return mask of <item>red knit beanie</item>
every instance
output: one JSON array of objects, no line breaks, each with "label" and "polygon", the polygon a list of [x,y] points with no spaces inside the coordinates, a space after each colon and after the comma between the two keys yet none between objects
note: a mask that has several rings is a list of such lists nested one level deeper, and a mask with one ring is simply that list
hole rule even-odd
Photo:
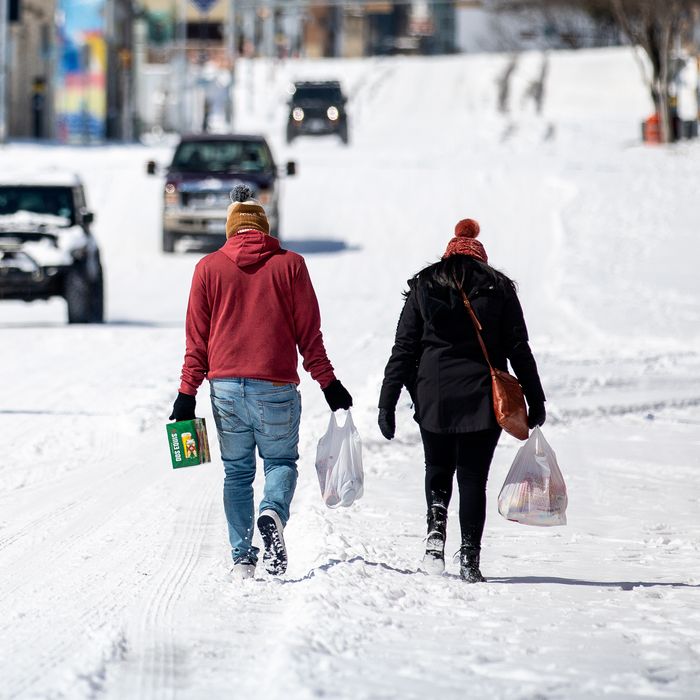
[{"label": "red knit beanie", "polygon": [[445,259],[455,254],[468,255],[477,259],[485,263],[489,261],[485,250],[481,242],[476,239],[480,231],[480,227],[477,221],[470,219],[463,219],[458,222],[455,227],[455,235],[450,241],[442,258]]}]

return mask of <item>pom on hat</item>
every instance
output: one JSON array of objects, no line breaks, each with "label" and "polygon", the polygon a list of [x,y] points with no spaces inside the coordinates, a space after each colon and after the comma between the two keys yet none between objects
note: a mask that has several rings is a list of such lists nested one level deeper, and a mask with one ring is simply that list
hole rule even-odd
[{"label": "pom on hat", "polygon": [[450,241],[444,254],[443,259],[447,258],[453,255],[466,255],[474,258],[484,263],[488,264],[488,257],[483,245],[477,238],[480,231],[480,227],[477,221],[473,219],[462,219],[455,226],[455,235]]},{"label": "pom on hat", "polygon": [[463,219],[458,222],[455,227],[455,237],[464,238],[475,238],[479,235],[480,227],[477,221],[472,219]]},{"label": "pom on hat", "polygon": [[251,230],[269,234],[269,222],[264,208],[261,203],[254,199],[253,190],[245,184],[238,184],[231,190],[230,197],[232,201],[227,210],[226,229],[226,235],[227,239],[241,231]]},{"label": "pom on hat", "polygon": [[242,184],[238,184],[231,190],[230,194],[230,198],[233,203],[240,202],[244,202],[253,199],[253,193],[251,189],[246,185]]}]

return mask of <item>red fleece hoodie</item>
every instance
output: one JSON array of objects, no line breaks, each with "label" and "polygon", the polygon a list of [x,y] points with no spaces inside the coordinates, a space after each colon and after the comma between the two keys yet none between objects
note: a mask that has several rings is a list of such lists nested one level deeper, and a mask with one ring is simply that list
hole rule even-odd
[{"label": "red fleece hoodie", "polygon": [[218,251],[206,256],[197,264],[193,277],[186,319],[186,352],[181,377],[180,391],[193,396],[204,379],[243,377],[299,384],[297,347],[303,356],[303,366],[324,389],[336,378],[325,350],[320,327],[320,314],[317,300],[303,257],[281,248],[276,238],[253,231],[232,236]]}]

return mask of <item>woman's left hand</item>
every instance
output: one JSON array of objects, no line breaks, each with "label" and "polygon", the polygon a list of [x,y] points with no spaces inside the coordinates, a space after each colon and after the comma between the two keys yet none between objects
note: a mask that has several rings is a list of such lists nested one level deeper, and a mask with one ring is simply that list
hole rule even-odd
[{"label": "woman's left hand", "polygon": [[380,407],[378,417],[378,425],[383,436],[388,440],[394,439],[395,431],[395,412],[396,411]]},{"label": "woman's left hand", "polygon": [[529,405],[528,418],[528,427],[532,430],[535,426],[539,426],[543,425],[546,419],[546,412],[544,403]]}]

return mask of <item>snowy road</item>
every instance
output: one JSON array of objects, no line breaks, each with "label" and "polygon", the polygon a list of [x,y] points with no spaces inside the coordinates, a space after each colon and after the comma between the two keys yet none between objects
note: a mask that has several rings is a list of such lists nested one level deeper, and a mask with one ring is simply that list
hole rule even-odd
[{"label": "snowy road", "polygon": [[[700,686],[700,300],[696,145],[649,151],[635,144],[638,117],[648,109],[632,58],[623,51],[553,55],[543,114],[537,117],[520,98],[541,64],[538,55],[522,56],[511,79],[511,109],[503,115],[496,112],[496,82],[509,57],[368,61],[244,67],[241,71],[242,129],[269,130],[280,159],[296,158],[301,174],[286,184],[283,224],[286,243],[306,256],[321,304],[327,346],[338,375],[355,396],[354,418],[363,437],[367,479],[364,499],[348,511],[329,511],[322,506],[313,467],[315,444],[327,425],[327,409],[319,389],[304,376],[300,480],[286,537],[291,561],[286,577],[233,584],[230,577],[217,448],[211,466],[171,472],[163,427],[175,394],[183,349],[183,317],[192,268],[200,254],[161,255],[158,224],[161,183],[144,175],[144,162],[165,149],[140,147],[87,149],[14,145],[0,151],[2,167],[73,167],[85,180],[106,267],[109,323],[99,327],[66,327],[63,302],[0,304],[0,414],[6,445],[0,471],[0,698],[265,698],[562,698],[697,697]],[[556,450],[569,488],[569,526],[545,531],[505,522],[496,512],[496,495],[518,446],[503,437],[492,468],[482,568],[490,583],[467,587],[452,564],[443,578],[417,573],[424,532],[421,444],[406,398],[400,404],[397,439],[387,444],[375,426],[375,404],[408,276],[441,254],[457,218],[477,217],[490,260],[517,279],[549,402],[545,435]],[[282,145],[282,92],[287,79],[325,73],[342,77],[351,94],[352,146],[347,150],[330,139]],[[456,501],[450,511],[448,549],[458,549]],[[270,82],[268,92],[248,90],[248,77]],[[210,418],[205,386],[199,396],[200,412]]]}]

